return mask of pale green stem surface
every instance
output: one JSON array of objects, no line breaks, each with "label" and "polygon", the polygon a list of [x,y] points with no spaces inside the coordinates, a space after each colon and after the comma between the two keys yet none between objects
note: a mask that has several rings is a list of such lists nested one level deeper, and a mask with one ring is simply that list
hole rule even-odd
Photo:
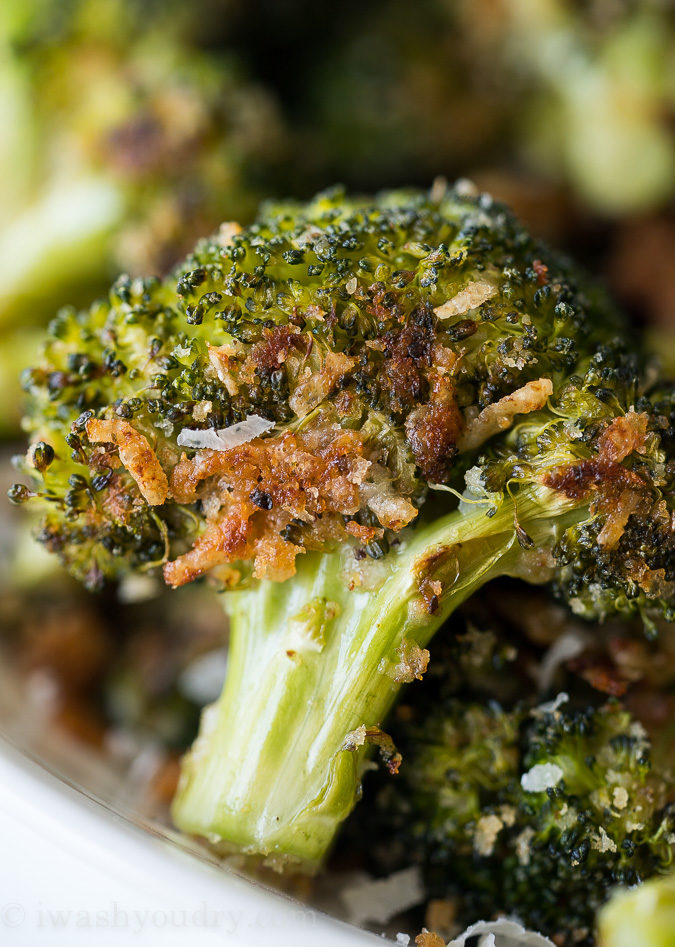
[{"label": "pale green stem surface", "polygon": [[632,890],[618,891],[601,911],[599,921],[599,939],[601,947],[675,947],[675,874],[662,878],[653,879]]},{"label": "pale green stem surface", "polygon": [[[346,737],[358,728],[383,724],[401,686],[394,669],[402,657],[397,651],[404,641],[424,647],[452,611],[492,576],[516,573],[532,581],[543,581],[541,550],[549,550],[563,529],[583,514],[542,488],[530,488],[517,496],[518,521],[535,543],[534,553],[523,552],[515,535],[513,502],[505,501],[493,517],[486,516],[486,505],[452,513],[412,531],[410,540],[387,556],[388,572],[375,591],[349,590],[343,576],[344,561],[337,555],[308,554],[299,558],[297,576],[283,584],[266,581],[249,590],[223,594],[230,621],[231,641],[227,679],[221,699],[204,712],[200,735],[183,763],[182,777],[173,807],[174,822],[183,830],[238,850],[290,859],[310,869],[321,863],[340,824],[357,801],[366,746],[350,750],[344,748]],[[420,582],[425,578],[443,585],[436,610],[429,614],[420,594]],[[305,616],[319,613],[329,602],[324,635]]]}]

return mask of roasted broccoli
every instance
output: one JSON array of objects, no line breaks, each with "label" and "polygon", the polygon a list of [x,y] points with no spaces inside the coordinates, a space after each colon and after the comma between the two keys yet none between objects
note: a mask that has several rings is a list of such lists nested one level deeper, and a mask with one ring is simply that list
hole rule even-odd
[{"label": "roasted broccoli", "polygon": [[428,892],[431,898],[449,898],[457,904],[458,918],[470,922],[498,911],[516,915],[530,927],[554,937],[557,944],[593,943],[594,917],[614,886],[631,886],[667,869],[675,853],[675,799],[669,778],[652,770],[649,741],[642,726],[615,700],[600,707],[568,704],[563,697],[531,709],[520,705],[508,710],[494,702],[454,698],[403,728],[400,746],[405,761],[397,785],[391,787],[391,819],[386,837],[395,837],[412,859],[422,863]]},{"label": "roasted broccoli", "polygon": [[53,322],[42,362],[25,375],[32,442],[25,461],[37,484],[14,486],[13,500],[33,499],[44,510],[39,539],[91,587],[135,569],[159,569],[174,588],[207,574],[221,586],[231,625],[229,671],[222,699],[204,713],[201,735],[185,762],[173,814],[180,828],[242,849],[317,865],[358,796],[362,766],[371,744],[378,744],[394,769],[398,760],[380,727],[402,683],[422,677],[429,657],[425,644],[454,608],[496,574],[518,575],[532,582],[554,581],[559,594],[585,615],[660,611],[673,618],[673,393],[667,389],[648,398],[639,377],[639,358],[616,339],[627,331],[600,294],[521,228],[505,208],[463,184],[425,194],[404,190],[356,200],[335,189],[306,204],[270,205],[247,230],[226,224],[165,281],[120,278],[107,299],[82,312],[63,310]]},{"label": "roasted broccoli", "polygon": [[[670,729],[663,708],[664,642],[671,628],[661,625],[658,641],[645,640],[638,623],[615,618],[604,626],[584,623],[551,599],[549,589],[524,589],[512,580],[498,580],[458,609],[446,634],[439,632],[423,687],[407,691],[392,716],[389,730],[404,760],[396,780],[376,771],[366,778],[363,801],[339,843],[338,857],[354,849],[378,875],[418,865],[424,877],[427,903],[415,921],[450,937],[456,928],[496,914],[516,916],[528,927],[546,933],[557,945],[593,944],[598,912],[615,886],[633,885],[670,869],[675,849],[675,793],[672,776],[672,756],[656,748]],[[661,709],[658,720],[642,721],[645,694],[650,691]],[[612,656],[623,655],[625,677],[612,668]]]},{"label": "roasted broccoli", "polygon": [[[398,180],[407,174],[460,173],[468,168],[511,190],[516,181],[522,194],[538,188],[558,218],[568,218],[571,202],[600,217],[620,218],[670,204],[675,180],[675,138],[670,120],[675,100],[671,66],[675,50],[675,15],[672,4],[663,0],[587,0],[418,0],[413,6],[403,0],[380,0],[367,6],[345,4],[345,13],[315,55],[295,55],[287,83],[296,127],[295,156],[305,175],[342,174],[360,188]],[[300,51],[312,43],[297,26],[289,35]]]}]

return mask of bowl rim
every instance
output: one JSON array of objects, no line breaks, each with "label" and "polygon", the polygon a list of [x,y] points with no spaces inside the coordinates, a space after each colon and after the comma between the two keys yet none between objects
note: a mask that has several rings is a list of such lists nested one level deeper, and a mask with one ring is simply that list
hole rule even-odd
[{"label": "bowl rim", "polygon": [[[35,855],[35,893],[49,889],[50,872],[58,872],[64,852],[75,856],[82,875],[68,880],[84,905],[109,896],[100,879],[94,886],[93,874],[119,883],[119,870],[129,868],[130,895],[146,904],[148,910],[166,910],[166,904],[205,904],[225,917],[228,911],[240,919],[236,931],[194,928],[182,934],[191,941],[253,947],[274,944],[278,947],[315,947],[319,937],[323,947],[366,947],[383,942],[383,938],[351,925],[224,865],[206,849],[166,827],[117,809],[17,744],[8,734],[0,732],[0,834],[4,825],[29,827],[45,841]],[[167,945],[168,940],[161,930],[144,930],[140,939],[134,936],[134,943]],[[0,876],[11,879],[11,866],[3,857],[4,866]],[[109,943],[113,932],[107,929],[100,941]],[[35,845],[26,832],[26,845]],[[91,930],[88,943],[97,943]]]}]

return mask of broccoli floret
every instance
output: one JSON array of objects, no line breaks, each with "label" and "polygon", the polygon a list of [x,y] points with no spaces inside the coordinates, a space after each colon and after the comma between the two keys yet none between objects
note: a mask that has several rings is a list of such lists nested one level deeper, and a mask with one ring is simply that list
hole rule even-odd
[{"label": "broccoli floret", "polygon": [[[244,233],[230,226],[216,240],[205,243],[166,281],[119,278],[108,298],[85,311],[62,310],[51,325],[43,365],[25,374],[25,386],[34,398],[31,425],[35,439],[60,437],[62,446],[49,473],[49,488],[66,506],[46,519],[64,541],[64,519],[72,526],[63,553],[72,570],[104,575],[148,562],[169,542],[172,555],[194,541],[198,520],[181,514],[176,525],[166,506],[130,502],[139,491],[128,471],[112,469],[100,444],[87,436],[93,418],[111,415],[122,432],[126,423],[151,440],[156,456],[172,470],[172,494],[180,506],[193,506],[200,483],[219,472],[176,463],[182,451],[177,439],[183,427],[208,433],[257,416],[295,434],[282,453],[323,458],[314,497],[300,486],[298,497],[274,502],[274,481],[293,472],[277,470],[281,456],[247,458],[256,468],[265,463],[266,484],[241,467],[251,519],[275,518],[289,553],[325,543],[321,538],[356,539],[376,557],[377,544],[414,519],[430,483],[447,483],[456,471],[458,453],[469,454],[496,429],[509,424],[516,412],[544,407],[548,394],[587,362],[608,329],[621,325],[612,311],[574,283],[568,266],[537,245],[498,204],[449,192],[440,205],[413,193],[386,195],[374,203],[351,201],[338,191],[308,205],[271,207]],[[119,486],[130,509],[94,515],[84,482],[68,478],[86,473],[98,469],[92,488]],[[114,557],[105,555],[114,532]],[[604,414],[594,398],[589,409]]]},{"label": "broccoli floret", "polygon": [[[601,296],[575,277],[571,266],[531,239],[503,207],[462,187],[438,193],[395,192],[356,200],[334,190],[307,204],[269,205],[248,230],[229,227],[205,243],[165,282],[121,279],[106,300],[81,313],[65,310],[54,320],[42,364],[25,376],[33,405],[28,422],[33,438],[26,465],[39,475],[38,500],[45,512],[40,539],[92,587],[132,569],[163,568],[164,578],[174,588],[207,574],[221,585],[231,625],[230,669],[221,701],[205,713],[200,739],[186,761],[173,815],[181,828],[240,848],[317,864],[358,795],[360,768],[402,683],[422,676],[428,660],[427,641],[454,608],[496,574],[519,575],[535,583],[556,579],[560,593],[594,614],[672,607],[672,529],[630,551],[623,539],[652,527],[672,509],[672,418],[639,385],[638,360],[614,340],[622,325]],[[597,526],[592,545],[571,559],[585,524]],[[594,548],[610,557],[599,576]],[[18,502],[32,494],[26,486],[13,489]],[[467,487],[458,508],[455,495],[465,475]]]},{"label": "broccoli floret", "polygon": [[614,886],[634,885],[669,867],[674,853],[675,810],[669,780],[652,770],[649,742],[641,725],[615,700],[601,707],[567,705],[559,700],[533,708],[503,709],[499,704],[453,699],[419,722],[404,728],[400,737],[404,761],[396,788],[392,823],[410,858],[421,861],[430,896],[455,899],[460,918],[470,922],[497,911],[516,915],[530,927],[554,937],[556,944],[593,944],[594,918]]}]

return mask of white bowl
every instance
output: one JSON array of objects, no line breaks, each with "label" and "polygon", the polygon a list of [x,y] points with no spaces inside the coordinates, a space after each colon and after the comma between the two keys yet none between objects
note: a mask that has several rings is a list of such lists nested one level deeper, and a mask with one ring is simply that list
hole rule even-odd
[{"label": "white bowl", "polygon": [[[214,859],[167,830],[114,806],[101,795],[102,778],[97,789],[69,784],[5,739],[0,739],[0,837],[3,841],[0,874],[0,943],[11,945],[63,944],[73,947],[115,943],[153,945],[219,944],[246,947],[356,947],[382,943],[382,939],[336,920],[218,865]],[[109,797],[114,786],[109,782],[105,792]]]}]

